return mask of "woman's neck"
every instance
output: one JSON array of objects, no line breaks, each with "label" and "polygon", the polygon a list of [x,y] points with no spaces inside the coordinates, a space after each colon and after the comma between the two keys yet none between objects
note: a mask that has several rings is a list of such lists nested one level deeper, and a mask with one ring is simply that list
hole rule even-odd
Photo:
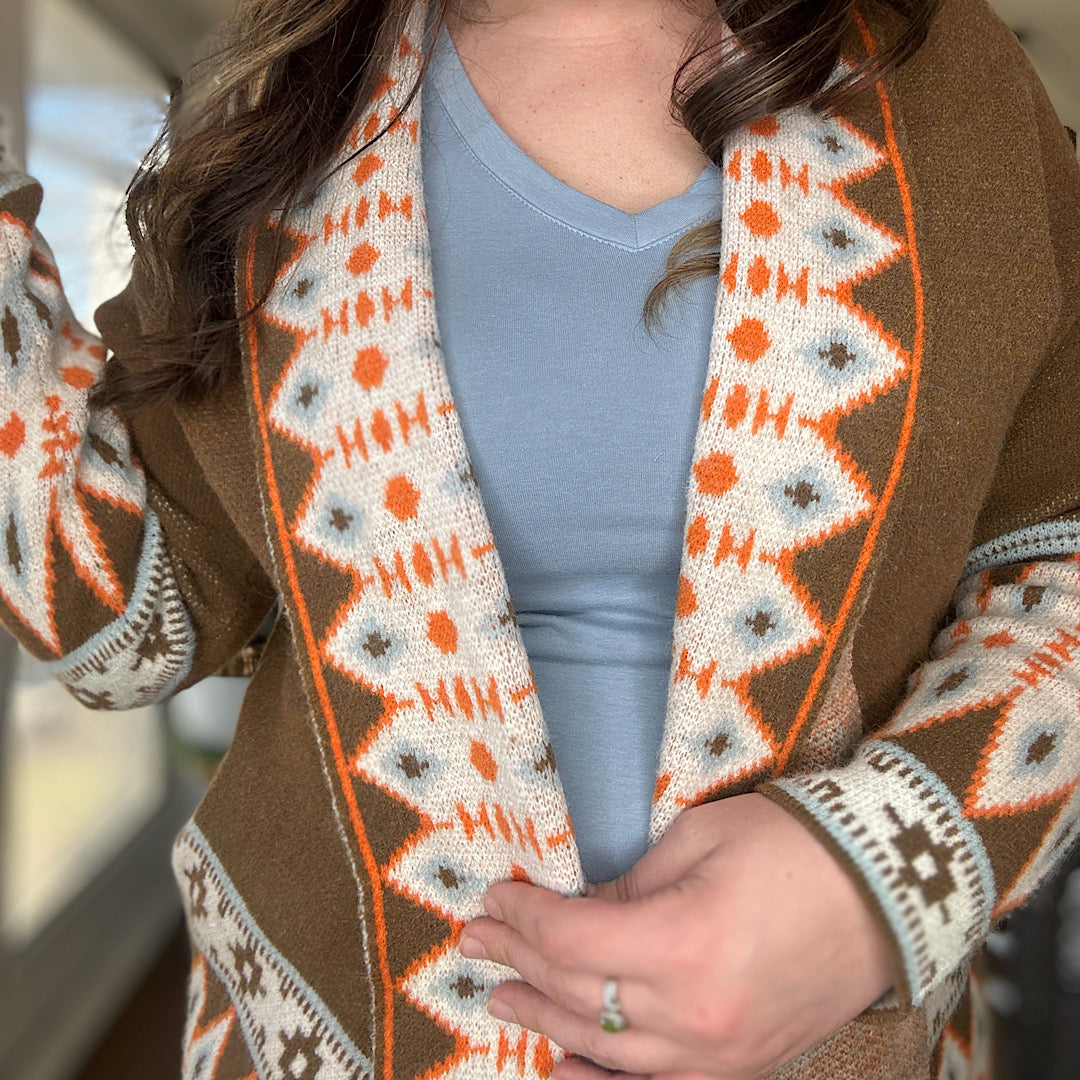
[{"label": "woman's neck", "polygon": [[670,112],[671,85],[689,44],[701,28],[705,12],[694,11],[686,0],[507,0],[478,0],[451,12],[447,24],[469,80],[500,127],[529,156],[564,183],[632,214],[687,190],[708,161],[702,150]]}]

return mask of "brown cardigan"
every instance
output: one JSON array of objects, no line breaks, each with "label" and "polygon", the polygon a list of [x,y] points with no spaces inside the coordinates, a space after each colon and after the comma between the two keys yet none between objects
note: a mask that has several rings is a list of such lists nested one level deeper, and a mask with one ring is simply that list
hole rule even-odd
[{"label": "brown cardigan", "polygon": [[[906,66],[829,118],[796,109],[738,131],[727,143],[718,305],[690,486],[669,700],[653,810],[654,839],[684,806],[757,788],[799,817],[851,872],[894,944],[897,993],[780,1071],[816,1079],[986,1075],[986,1005],[967,968],[995,918],[1016,905],[1058,864],[1080,822],[1080,431],[1075,406],[1080,356],[1080,173],[1066,135],[1011,35],[980,0],[947,0],[926,44]],[[543,1038],[488,1017],[483,1002],[504,969],[462,958],[453,943],[489,883],[515,875],[570,893],[583,885],[569,818],[499,564],[440,362],[423,215],[417,101],[385,137],[341,168],[302,211],[252,237],[240,263],[240,308],[272,283],[272,299],[244,339],[244,377],[199,406],[143,413],[128,427],[85,406],[105,351],[72,321],[47,250],[31,233],[40,194],[21,173],[0,171],[0,299],[3,357],[0,452],[8,459],[0,604],[5,623],[86,703],[117,708],[159,698],[215,670],[243,645],[277,597],[284,610],[251,682],[233,746],[174,854],[195,950],[184,1068],[212,1077],[545,1077],[561,1052]],[[417,17],[343,160],[386,120],[417,70]],[[137,283],[97,315],[106,346],[124,356],[138,325],[152,325]],[[876,15],[850,41],[856,59],[888,31]]]}]

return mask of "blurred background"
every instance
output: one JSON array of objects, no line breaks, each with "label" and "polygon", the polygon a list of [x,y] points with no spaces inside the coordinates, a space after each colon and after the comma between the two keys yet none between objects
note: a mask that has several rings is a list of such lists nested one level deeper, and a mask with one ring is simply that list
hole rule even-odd
[{"label": "blurred background", "polygon": [[[228,745],[245,682],[241,657],[237,676],[213,678],[162,706],[128,713],[88,713],[0,630],[0,1076],[8,1080],[167,1080],[178,1075],[187,953],[167,850]],[[165,101],[198,45],[232,6],[232,0],[0,0],[0,127],[46,188],[40,227],[53,246],[76,314],[87,323],[95,306],[121,289],[128,273],[129,250],[117,214],[127,182],[159,126]],[[1078,1080],[1080,1076],[1080,871],[1075,860],[993,939],[988,993],[999,1020],[1002,1050],[999,1080]],[[1063,122],[1080,129],[1080,0],[996,0],[994,6],[1016,32],[1050,92]]]}]

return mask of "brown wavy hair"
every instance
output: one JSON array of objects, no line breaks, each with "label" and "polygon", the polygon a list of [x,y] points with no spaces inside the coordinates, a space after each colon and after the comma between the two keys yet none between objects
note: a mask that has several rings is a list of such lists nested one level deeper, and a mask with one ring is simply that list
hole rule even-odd
[{"label": "brown wavy hair", "polygon": [[[296,204],[303,192],[326,176],[399,41],[414,0],[242,0],[202,60],[195,65],[171,103],[163,130],[127,191],[126,218],[135,248],[142,335],[124,357],[108,362],[92,400],[129,414],[146,406],[204,397],[239,370],[241,327],[261,307],[237,314],[235,280],[239,242],[255,224]],[[897,29],[891,40],[839,82],[829,82],[853,18],[854,0],[715,0],[716,12],[689,46],[672,86],[672,111],[717,164],[725,137],[735,128],[787,107],[806,104],[827,109],[917,51],[942,0],[866,0],[892,12]],[[675,245],[665,273],[646,301],[645,319],[654,324],[666,299],[697,277],[718,272],[719,223],[697,228]],[[465,0],[432,0],[431,38],[442,26],[451,5]],[[715,44],[719,22],[731,28],[742,48],[722,50]]]}]

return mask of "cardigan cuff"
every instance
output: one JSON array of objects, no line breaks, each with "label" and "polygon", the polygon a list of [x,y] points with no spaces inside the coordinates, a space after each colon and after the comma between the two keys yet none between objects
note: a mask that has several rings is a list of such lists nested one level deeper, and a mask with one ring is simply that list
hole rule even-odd
[{"label": "cardigan cuff", "polygon": [[836,769],[774,780],[756,789],[795,815],[824,844],[855,879],[866,902],[891,941],[897,994],[902,1004],[917,1006],[938,990],[989,934],[995,896],[994,879],[987,851],[971,823],[963,817],[960,804],[939,777],[914,756],[885,739],[865,743],[852,763]]}]

